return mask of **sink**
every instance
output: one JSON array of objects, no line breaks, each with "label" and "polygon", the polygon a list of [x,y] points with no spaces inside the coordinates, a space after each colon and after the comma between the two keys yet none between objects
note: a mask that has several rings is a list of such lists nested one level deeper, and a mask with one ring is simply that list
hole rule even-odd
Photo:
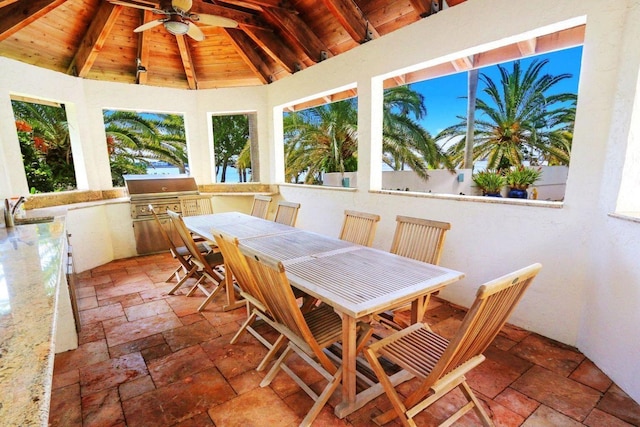
[{"label": "sink", "polygon": [[14,219],[14,224],[16,225],[35,224],[51,222],[54,220],[54,216],[39,216],[39,217],[17,218]]}]

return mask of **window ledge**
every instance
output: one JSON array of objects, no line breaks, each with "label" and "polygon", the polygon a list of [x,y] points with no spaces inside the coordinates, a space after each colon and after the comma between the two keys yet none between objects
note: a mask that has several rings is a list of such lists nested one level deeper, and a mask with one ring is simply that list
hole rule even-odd
[{"label": "window ledge", "polygon": [[43,208],[80,203],[102,201],[122,198],[127,196],[126,190],[121,187],[108,190],[76,190],[60,192],[42,193],[28,195],[24,205],[26,210]]},{"label": "window ledge", "polygon": [[392,195],[410,197],[426,198],[450,200],[493,204],[510,205],[538,207],[559,209],[563,207],[563,202],[540,200],[521,199],[493,197],[480,196],[458,195],[439,193],[431,193],[404,191],[380,190],[371,190],[370,193]]},{"label": "window ledge", "polygon": [[614,218],[632,222],[640,223],[640,212],[616,212],[614,213],[610,213],[609,216]]}]

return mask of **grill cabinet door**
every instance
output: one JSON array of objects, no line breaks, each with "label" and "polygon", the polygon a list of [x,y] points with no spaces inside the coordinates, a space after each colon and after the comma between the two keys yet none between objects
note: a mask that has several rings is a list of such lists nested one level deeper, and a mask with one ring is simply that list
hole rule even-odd
[{"label": "grill cabinet door", "polygon": [[[136,244],[136,250],[139,255],[168,251],[169,247],[162,236],[158,228],[158,224],[152,219],[145,219],[141,220],[133,220],[133,226]],[[169,218],[159,218],[162,225],[176,246],[183,246],[179,236],[173,227]]]}]

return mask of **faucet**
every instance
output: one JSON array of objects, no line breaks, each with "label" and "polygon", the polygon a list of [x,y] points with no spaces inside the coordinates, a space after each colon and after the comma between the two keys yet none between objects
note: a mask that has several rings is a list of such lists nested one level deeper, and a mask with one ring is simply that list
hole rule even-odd
[{"label": "faucet", "polygon": [[8,199],[5,199],[4,204],[5,205],[4,212],[4,219],[6,228],[13,227],[15,224],[15,214],[18,208],[25,202],[25,199],[22,195],[15,204],[12,205]]}]

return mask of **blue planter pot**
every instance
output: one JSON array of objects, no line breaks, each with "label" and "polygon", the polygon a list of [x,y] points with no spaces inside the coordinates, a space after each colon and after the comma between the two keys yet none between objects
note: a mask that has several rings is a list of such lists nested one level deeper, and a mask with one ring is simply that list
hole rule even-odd
[{"label": "blue planter pot", "polygon": [[502,197],[501,193],[499,192],[495,192],[497,193],[485,193],[484,195],[488,197]]},{"label": "blue planter pot", "polygon": [[526,190],[527,189],[521,189],[511,188],[509,192],[508,193],[508,197],[511,198],[527,199],[528,198],[528,194]]}]

